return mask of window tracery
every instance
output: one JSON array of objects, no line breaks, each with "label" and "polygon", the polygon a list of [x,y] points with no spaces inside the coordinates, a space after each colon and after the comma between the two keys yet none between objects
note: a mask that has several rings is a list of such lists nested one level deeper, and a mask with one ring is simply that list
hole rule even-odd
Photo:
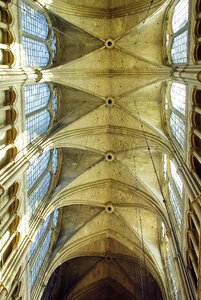
[{"label": "window tracery", "polygon": [[177,175],[177,170],[173,162],[171,160],[170,163],[170,168],[171,174],[175,184],[180,196],[182,196],[183,188],[183,184],[178,174]]},{"label": "window tracery", "polygon": [[186,111],[187,111],[186,107],[187,101],[186,102],[187,92],[187,86],[183,84],[177,82],[167,83],[165,94],[164,97],[164,112],[167,120],[168,128],[167,128],[170,134],[179,145],[180,149],[184,150],[186,145]]},{"label": "window tracery", "polygon": [[48,259],[48,255],[47,255],[49,250],[52,246],[54,241],[54,231],[52,231],[52,225],[55,229],[57,227],[59,215],[59,211],[56,209],[52,214],[48,216],[44,223],[39,230],[31,246],[29,254],[30,264],[30,285],[31,289],[32,289],[36,281],[38,275],[42,268],[44,261]]},{"label": "window tracery", "polygon": [[167,52],[167,57],[165,58],[168,62],[168,64],[186,64],[188,61],[188,30],[189,8],[189,1],[187,0],[179,0],[181,1],[176,1],[173,3],[177,2],[176,5],[171,6],[169,12],[168,11],[170,21],[168,23],[165,38],[165,48]]},{"label": "window tracery", "polygon": [[185,115],[186,101],[186,86],[184,84],[176,83],[178,82],[173,82],[171,86],[171,96],[172,106],[178,111],[184,115]]},{"label": "window tracery", "polygon": [[168,248],[166,253],[167,257],[167,262],[168,270],[170,277],[171,284],[173,288],[174,296],[175,300],[179,300],[179,294],[176,282],[174,271],[173,265],[170,253],[170,251]]},{"label": "window tracery", "polygon": [[47,67],[52,61],[56,53],[56,37],[52,29],[50,29],[51,25],[49,21],[46,17],[43,12],[23,1],[21,3],[21,14],[22,30],[23,34],[22,38],[22,42],[24,50],[24,62],[25,66],[34,67]]},{"label": "window tracery", "polygon": [[[25,100],[25,114],[29,114],[31,113],[47,106],[50,98],[51,92],[50,94],[50,89],[47,83],[41,83],[43,84],[27,85],[26,85],[24,90]],[[55,95],[55,102],[57,102],[57,98]]]},{"label": "window tracery", "polygon": [[184,121],[179,118],[174,112],[171,112],[170,119],[170,125],[172,133],[182,148],[184,148],[185,140],[185,126]]},{"label": "window tracery", "polygon": [[33,115],[27,117],[26,121],[26,125],[25,127],[28,134],[28,142],[30,142],[37,138],[39,136],[46,132],[50,125],[50,121],[51,119],[50,114],[48,110],[43,110],[45,111],[42,111]]},{"label": "window tracery", "polygon": [[189,1],[187,0],[180,0],[176,5],[174,9],[173,15],[172,22],[173,37],[171,50],[172,62],[175,63],[181,64],[183,63],[187,63],[187,53],[188,47],[187,49],[188,41],[188,34],[187,25],[188,27]]},{"label": "window tracery", "polygon": [[31,218],[36,209],[43,200],[51,191],[53,187],[54,177],[57,174],[59,156],[58,153],[58,149],[53,149],[52,151],[48,150],[41,154],[32,164],[28,169],[26,173],[27,184],[28,192],[28,201],[29,219]]},{"label": "window tracery", "polygon": [[48,36],[49,30],[49,26],[47,21],[44,15],[40,12],[33,8],[29,5],[26,3],[22,1],[21,3],[22,15],[21,13],[22,26],[23,32],[30,34],[42,39],[46,39]]},{"label": "window tracery", "polygon": [[188,8],[189,10],[188,0],[181,0],[175,7],[173,15],[172,24],[173,32],[175,33],[185,26],[187,24],[188,20]]},{"label": "window tracery", "polygon": [[189,32],[185,31],[184,32],[176,36],[175,37],[173,40],[171,52],[172,58],[173,63],[177,63],[181,64],[183,63],[187,63],[187,49],[188,33]]},{"label": "window tracery", "polygon": [[182,221],[182,217],[181,208],[178,202],[178,199],[176,195],[172,185],[169,180],[168,184],[169,192],[169,197],[173,210],[175,217],[177,223],[179,228],[181,228]]},{"label": "window tracery", "polygon": [[51,84],[43,83],[42,84],[28,85],[24,86],[24,97],[25,101],[24,107],[26,120],[25,125],[25,129],[27,133],[27,143],[32,142],[34,139],[43,134],[48,130],[56,117],[58,110],[58,94],[56,89]]},{"label": "window tracery", "polygon": [[163,160],[167,163],[165,164],[164,165],[164,171],[166,174],[166,176],[164,172],[164,189],[165,191],[167,186],[167,188],[168,192],[166,196],[170,203],[172,210],[171,210],[173,214],[173,218],[176,222],[177,225],[179,229],[181,229],[182,219],[182,201],[184,194],[183,185],[182,181],[180,177],[177,173],[177,169],[173,161],[168,158],[167,154],[165,154]]},{"label": "window tracery", "polygon": [[50,157],[50,150],[46,151],[30,166],[27,171],[27,187],[29,191],[31,189],[33,185],[37,180],[43,173],[47,168],[49,163]]}]

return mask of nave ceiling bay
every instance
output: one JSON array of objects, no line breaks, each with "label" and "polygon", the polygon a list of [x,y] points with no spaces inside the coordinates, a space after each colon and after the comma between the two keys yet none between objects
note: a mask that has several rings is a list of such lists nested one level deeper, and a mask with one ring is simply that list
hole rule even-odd
[{"label": "nave ceiling bay", "polygon": [[[157,1],[150,7],[150,1],[81,1],[50,1],[44,0],[40,3],[58,15],[52,18],[62,27],[67,21],[70,25],[67,36],[58,35],[61,44],[60,63],[65,55],[65,61],[47,70],[42,70],[42,81],[53,81],[60,86],[61,112],[61,119],[54,130],[44,142],[44,147],[62,147],[63,159],[59,184],[43,213],[44,218],[49,211],[59,207],[63,207],[63,215],[60,233],[45,280],[46,285],[52,274],[59,272],[58,292],[57,296],[63,299],[92,299],[100,296],[101,289],[105,288],[105,294],[102,299],[113,299],[120,293],[127,299],[141,299],[142,293],[152,289],[154,299],[167,299],[164,290],[165,276],[160,249],[161,221],[168,225],[166,212],[147,146],[148,141],[159,178],[162,170],[162,153],[171,155],[173,151],[168,141],[162,109],[163,88],[166,81],[171,79],[171,69],[163,64],[163,28],[164,16],[169,1]],[[74,52],[67,57],[68,46]],[[77,40],[73,41],[74,34]],[[133,12],[129,16],[129,10]]]}]

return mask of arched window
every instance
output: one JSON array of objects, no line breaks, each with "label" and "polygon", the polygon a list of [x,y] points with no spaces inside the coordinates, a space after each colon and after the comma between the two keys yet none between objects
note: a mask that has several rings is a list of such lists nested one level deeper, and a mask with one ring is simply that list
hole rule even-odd
[{"label": "arched window", "polygon": [[178,199],[175,193],[174,189],[172,185],[169,180],[168,184],[169,192],[169,197],[172,207],[175,217],[177,223],[179,228],[181,228],[182,221],[182,217],[181,208],[179,204]]},{"label": "arched window", "polygon": [[[41,84],[29,85],[25,86],[24,94],[25,96],[25,114],[29,114],[31,113],[47,106],[51,95],[49,85],[45,83]],[[57,103],[57,97],[56,94],[54,98],[56,103]]]},{"label": "arched window", "polygon": [[30,284],[31,288],[32,288],[35,281],[45,259],[49,248],[50,247],[51,237],[51,231],[49,230],[42,243],[40,246],[40,250],[37,256],[37,258],[34,263],[31,269],[30,280]]},{"label": "arched window", "polygon": [[165,110],[164,110],[166,115],[168,127],[170,134],[177,142],[179,144],[180,148],[184,150],[185,146],[186,138],[186,108],[187,86],[183,84],[176,82],[172,82],[174,83],[168,83],[167,87],[166,88],[166,93],[164,101]]},{"label": "arched window", "polygon": [[189,5],[188,0],[180,0],[178,4],[175,7],[173,15],[172,24],[173,32],[175,33],[185,26],[187,24],[188,20],[188,11]]},{"label": "arched window", "polygon": [[58,150],[56,149],[53,150],[52,166],[53,173],[55,174],[57,169],[58,161]]},{"label": "arched window", "polygon": [[183,188],[183,184],[178,174],[177,175],[177,170],[173,162],[171,160],[170,162],[170,168],[171,174],[173,179],[178,192],[181,197],[182,197]]},{"label": "arched window", "polygon": [[46,44],[42,42],[35,40],[32,39],[27,37],[23,37],[22,42],[23,40],[23,47],[25,52],[25,56],[24,61],[25,66],[34,67],[43,67],[47,66],[50,59],[50,57],[48,49]]},{"label": "arched window", "polygon": [[21,18],[22,16],[22,28],[23,32],[33,35],[42,39],[46,39],[48,36],[49,28],[48,23],[44,15],[40,12],[33,8],[29,5],[26,3],[22,1],[21,3],[22,13]]},{"label": "arched window", "polygon": [[28,168],[27,173],[27,187],[29,191],[33,185],[37,180],[43,173],[46,169],[47,169],[50,158],[50,151],[46,151]]},{"label": "arched window", "polygon": [[176,282],[174,269],[172,259],[170,254],[170,250],[168,248],[166,252],[167,264],[169,276],[170,281],[173,288],[173,292],[174,294],[175,300],[179,300],[179,294]]},{"label": "arched window", "polygon": [[34,67],[45,67],[49,65],[54,56],[56,52],[56,38],[53,31],[49,28],[50,26],[47,19],[42,12],[28,4],[22,1],[21,4],[21,15],[22,29],[23,33],[22,42],[24,50],[24,62],[25,66]]},{"label": "arched window", "polygon": [[51,121],[56,118],[58,103],[58,99],[57,92],[54,86],[46,83],[41,83],[43,84],[27,85],[24,88],[24,98],[25,102],[24,107],[26,120],[25,125],[25,129],[27,133],[27,142],[32,142],[34,139],[43,134],[47,131],[53,122]]},{"label": "arched window", "polygon": [[177,141],[180,145],[183,149],[184,148],[185,140],[185,125],[184,121],[179,118],[173,111],[170,116],[170,125],[172,133]]},{"label": "arched window", "polygon": [[50,123],[50,118],[51,120],[50,114],[48,110],[45,110],[43,111],[27,117],[26,122],[26,130],[28,134],[28,142],[30,142],[32,141],[39,136],[46,132],[49,127]]},{"label": "arched window", "polygon": [[184,115],[185,115],[186,99],[186,86],[183,84],[178,83],[174,82],[173,82],[171,86],[171,98],[172,106],[177,110]]},{"label": "arched window", "polygon": [[49,215],[44,223],[41,227],[36,236],[31,246],[29,254],[30,268],[30,284],[31,290],[33,286],[42,267],[44,261],[48,259],[48,254],[47,256],[48,251],[50,248],[52,243],[53,235],[52,227],[56,228],[58,221],[59,215],[59,211],[56,209],[52,215]]},{"label": "arched window", "polygon": [[55,176],[57,171],[58,165],[58,150],[56,149],[52,149],[54,150],[49,150],[45,152],[36,159],[28,169],[26,173],[27,179],[28,196],[28,200],[29,220],[32,216],[32,215],[40,204],[42,200],[46,197],[48,193],[50,193],[52,188],[52,184],[51,184],[54,180],[54,174]]},{"label": "arched window", "polygon": [[173,34],[171,51],[172,61],[174,63],[179,63],[177,64],[183,63],[187,63],[187,56],[188,32],[187,28],[188,24],[188,19],[189,1],[187,0],[180,0],[174,9],[172,21],[172,28]]},{"label": "arched window", "polygon": [[48,192],[50,185],[51,179],[51,175],[48,171],[37,186],[29,196],[28,198],[29,212],[29,219],[34,211],[35,211],[39,204],[41,202]]},{"label": "arched window", "polygon": [[56,227],[58,222],[59,216],[59,210],[57,209],[56,208],[53,214],[53,223],[54,227]]}]

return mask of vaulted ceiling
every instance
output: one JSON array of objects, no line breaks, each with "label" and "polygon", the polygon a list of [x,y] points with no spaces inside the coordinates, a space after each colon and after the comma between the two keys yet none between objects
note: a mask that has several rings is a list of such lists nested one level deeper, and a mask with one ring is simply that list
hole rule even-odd
[{"label": "vaulted ceiling", "polygon": [[159,177],[162,169],[162,152],[172,152],[163,128],[162,113],[162,87],[164,82],[170,79],[170,68],[163,65],[163,29],[164,17],[169,1],[125,0],[112,1],[104,0],[94,1],[64,0],[44,0],[40,2],[57,15],[53,17],[54,26],[65,34],[58,33],[60,44],[56,67],[43,71],[43,81],[52,80],[61,86],[61,120],[56,130],[46,143],[50,147],[63,147],[63,156],[62,169],[59,184],[50,202],[50,208],[63,207],[63,216],[59,238],[54,250],[46,281],[50,278],[51,273],[60,266],[59,273],[56,283],[57,291],[54,299],[143,299],[143,294],[151,299],[165,299],[165,277],[160,249],[161,220],[165,221],[166,215],[150,155],[147,146],[148,142]]}]

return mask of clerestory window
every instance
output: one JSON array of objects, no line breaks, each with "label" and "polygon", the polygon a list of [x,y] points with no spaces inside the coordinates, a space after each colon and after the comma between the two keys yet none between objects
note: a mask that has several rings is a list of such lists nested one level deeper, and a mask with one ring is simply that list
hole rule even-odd
[{"label": "clerestory window", "polygon": [[189,5],[189,1],[187,0],[180,0],[176,6],[175,5],[172,21],[172,32],[173,30],[172,43],[171,52],[172,62],[176,64],[180,64],[187,63],[188,59],[187,55],[188,49],[188,25]]},{"label": "clerestory window", "polygon": [[21,13],[22,35],[22,43],[24,51],[24,65],[30,67],[40,67],[44,68],[48,66],[52,61],[56,53],[56,37],[46,17],[43,13],[33,6],[21,0]]}]

